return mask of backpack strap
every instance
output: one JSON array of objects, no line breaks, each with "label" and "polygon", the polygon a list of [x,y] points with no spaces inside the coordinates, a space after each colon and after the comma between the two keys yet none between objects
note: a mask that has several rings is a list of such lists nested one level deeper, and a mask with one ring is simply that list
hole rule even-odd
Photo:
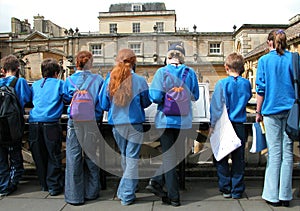
[{"label": "backpack strap", "polygon": [[[166,79],[167,75],[169,75],[174,85],[174,81],[172,77],[172,76],[168,70],[168,68],[166,68],[165,74],[166,72],[163,83],[163,87],[165,90],[166,86]],[[183,74],[182,78],[182,82],[181,82],[180,86],[184,86],[182,85],[184,84],[189,71],[189,69],[190,68],[186,67]]]},{"label": "backpack strap", "polygon": [[76,90],[80,90],[78,88],[71,78],[70,76],[69,78],[68,78],[70,82],[76,89]]},{"label": "backpack strap", "polygon": [[17,77],[14,77],[10,84],[9,85],[9,86],[14,88],[18,79]]},{"label": "backpack strap", "polygon": [[292,52],[293,67],[294,75],[294,79],[295,95],[295,99],[298,100],[299,100],[299,95],[298,91],[299,83],[299,56],[298,52],[294,52],[293,54]]},{"label": "backpack strap", "polygon": [[190,68],[186,67],[184,73],[183,72],[182,83],[183,81],[182,86],[183,84],[184,83],[189,71],[189,69]]},{"label": "backpack strap", "polygon": [[[97,77],[97,75],[94,75],[91,81],[88,85],[86,89],[87,90],[95,80]],[[77,86],[73,81],[70,76],[69,78],[68,78],[71,84],[78,90],[80,90]]]}]

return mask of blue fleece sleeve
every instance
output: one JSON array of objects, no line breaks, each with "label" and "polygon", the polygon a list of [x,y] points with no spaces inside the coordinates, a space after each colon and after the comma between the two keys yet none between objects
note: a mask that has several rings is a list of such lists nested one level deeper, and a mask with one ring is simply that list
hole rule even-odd
[{"label": "blue fleece sleeve", "polygon": [[141,106],[144,108],[146,108],[151,105],[152,102],[151,101],[149,95],[149,88],[147,83],[145,82],[147,81],[143,81],[142,84],[142,90],[140,98],[141,98]]},{"label": "blue fleece sleeve", "polygon": [[32,97],[32,93],[30,88],[27,82],[24,78],[18,78],[17,82],[15,86],[15,90],[21,104],[22,108],[24,108],[25,104],[31,101]]},{"label": "blue fleece sleeve", "polygon": [[256,76],[256,90],[257,94],[262,95],[260,96],[264,96],[265,92],[265,74],[264,63],[263,56],[258,62],[258,64]]},{"label": "blue fleece sleeve", "polygon": [[154,77],[150,86],[149,93],[150,99],[153,103],[160,104],[163,102],[164,96],[165,95],[163,85],[163,77],[164,79],[163,75],[162,77],[163,71],[160,70],[162,69],[159,69],[154,76]]},{"label": "blue fleece sleeve", "polygon": [[197,101],[199,98],[199,89],[198,80],[196,75],[194,71],[193,70],[192,81],[192,89],[191,87],[192,99],[193,101]]},{"label": "blue fleece sleeve", "polygon": [[215,86],[215,89],[213,94],[212,97],[210,105],[210,121],[211,127],[214,127],[217,121],[221,116],[223,111],[223,106],[225,103],[224,93],[222,85],[222,84],[219,80]]},{"label": "blue fleece sleeve", "polygon": [[100,106],[102,110],[107,111],[109,110],[111,106],[109,94],[108,89],[109,80],[105,80],[105,81],[100,91],[99,98]]}]

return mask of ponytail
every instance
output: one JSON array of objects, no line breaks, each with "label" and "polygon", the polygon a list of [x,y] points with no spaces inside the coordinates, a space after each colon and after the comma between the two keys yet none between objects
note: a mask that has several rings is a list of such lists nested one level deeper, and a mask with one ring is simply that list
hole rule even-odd
[{"label": "ponytail", "polygon": [[283,55],[285,50],[287,47],[286,35],[284,31],[283,30],[279,30],[276,32],[275,43],[275,48],[277,52],[279,55]]}]

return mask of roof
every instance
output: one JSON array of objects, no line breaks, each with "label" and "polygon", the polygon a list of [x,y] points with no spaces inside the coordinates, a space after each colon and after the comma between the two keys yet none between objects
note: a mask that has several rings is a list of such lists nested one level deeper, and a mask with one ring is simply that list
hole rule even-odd
[{"label": "roof", "polygon": [[109,12],[132,12],[132,5],[142,5],[142,12],[149,11],[164,11],[166,10],[165,3],[161,3],[158,2],[154,3],[128,3],[112,4],[110,5]]},{"label": "roof", "polygon": [[300,38],[300,21],[296,23],[295,23],[285,30],[286,36],[287,36],[287,40],[288,42],[294,39],[299,38]]},{"label": "roof", "polygon": [[[292,24],[285,30],[285,31],[287,38],[287,42],[292,42],[292,40],[299,38],[300,38],[300,21],[297,22]],[[261,44],[247,54],[245,55],[245,59],[249,59],[250,57],[257,56],[261,56],[259,55],[264,54],[268,51],[268,47],[266,43],[267,42],[265,42]]]}]

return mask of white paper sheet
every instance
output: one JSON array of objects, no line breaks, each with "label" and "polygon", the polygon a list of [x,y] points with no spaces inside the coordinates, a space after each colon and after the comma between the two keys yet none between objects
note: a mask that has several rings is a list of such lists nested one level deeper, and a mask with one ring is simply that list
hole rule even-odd
[{"label": "white paper sheet", "polygon": [[222,114],[219,120],[217,121],[213,131],[210,137],[210,140],[213,153],[216,160],[218,161],[220,160],[230,153],[236,149],[241,146],[241,141],[236,134],[230,121],[228,115],[227,110],[225,105],[224,104]]}]

